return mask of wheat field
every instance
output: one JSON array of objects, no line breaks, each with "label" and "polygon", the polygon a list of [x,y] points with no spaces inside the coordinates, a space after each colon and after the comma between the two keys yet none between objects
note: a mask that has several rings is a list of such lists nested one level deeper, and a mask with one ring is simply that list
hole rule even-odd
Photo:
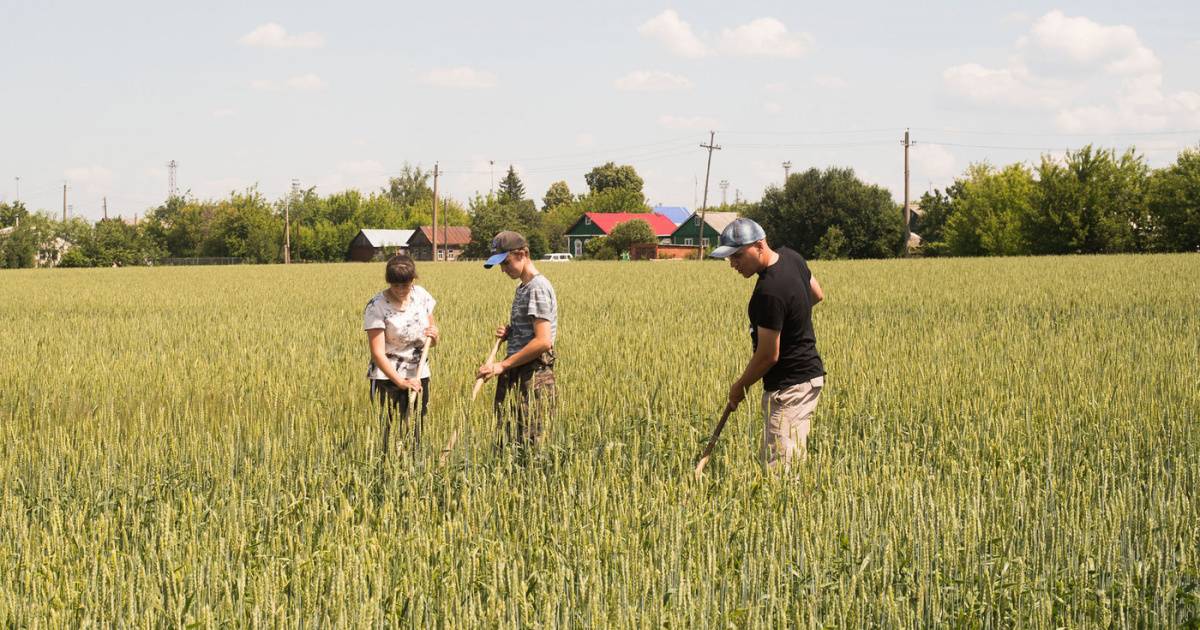
[{"label": "wheat field", "polygon": [[[559,298],[559,410],[542,447],[527,457],[494,446],[489,384],[474,406],[469,401],[474,372],[491,347],[490,331],[506,321],[515,282],[476,263],[418,263],[419,283],[435,295],[442,342],[431,354],[433,400],[422,447],[383,460],[375,411],[368,400],[362,309],[383,284],[383,264],[9,271],[0,274],[0,624],[17,628],[97,627],[626,628],[1200,627],[1200,333],[1200,256],[814,262],[827,297],[814,311],[818,343],[829,375],[810,438],[810,459],[792,475],[770,475],[756,463],[761,423],[756,390],[730,421],[701,480],[691,472],[723,406],[725,391],[750,356],[745,306],[753,285],[720,263],[544,263]],[[443,444],[461,426],[461,437],[445,468],[437,465]]]}]

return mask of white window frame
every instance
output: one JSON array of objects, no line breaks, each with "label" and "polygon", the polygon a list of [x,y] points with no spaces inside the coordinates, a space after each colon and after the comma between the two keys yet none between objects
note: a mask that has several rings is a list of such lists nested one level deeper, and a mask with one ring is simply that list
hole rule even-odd
[{"label": "white window frame", "polygon": [[585,225],[589,226],[592,225],[592,220],[588,217],[584,216],[585,221]]},{"label": "white window frame", "polygon": [[574,246],[575,254],[576,258],[582,256],[583,252],[583,239],[575,239]]},{"label": "white window frame", "polygon": [[706,248],[709,246],[709,238],[705,236],[702,240],[702,246]]},{"label": "white window frame", "polygon": [[694,245],[694,239],[690,237],[686,237],[684,240],[684,244],[688,246]]},{"label": "white window frame", "polygon": [[695,223],[697,226],[701,225],[701,217],[697,214],[694,219]]},{"label": "white window frame", "polygon": [[444,251],[439,249],[437,253],[437,259],[438,261],[442,261],[444,257],[445,253]]}]

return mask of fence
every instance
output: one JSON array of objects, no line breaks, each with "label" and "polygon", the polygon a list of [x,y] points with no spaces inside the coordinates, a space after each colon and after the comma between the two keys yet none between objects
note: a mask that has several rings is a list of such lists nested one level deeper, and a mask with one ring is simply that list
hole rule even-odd
[{"label": "fence", "polygon": [[158,259],[155,264],[165,266],[187,266],[210,265],[229,265],[240,264],[244,262],[244,258],[240,257],[194,257],[190,258],[166,258]]}]

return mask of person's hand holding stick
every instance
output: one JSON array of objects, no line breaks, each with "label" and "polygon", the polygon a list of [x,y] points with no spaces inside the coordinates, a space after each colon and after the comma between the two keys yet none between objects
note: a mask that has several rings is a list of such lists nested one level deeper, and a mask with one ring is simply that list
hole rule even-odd
[{"label": "person's hand holding stick", "polygon": [[730,414],[735,410],[737,405],[731,401],[725,408],[723,413],[704,452],[695,469],[695,474],[698,478],[710,457],[711,453]]}]

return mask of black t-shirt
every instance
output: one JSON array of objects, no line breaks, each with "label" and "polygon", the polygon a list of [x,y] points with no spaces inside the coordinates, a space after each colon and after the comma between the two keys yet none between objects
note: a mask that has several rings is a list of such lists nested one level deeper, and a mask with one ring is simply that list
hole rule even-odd
[{"label": "black t-shirt", "polygon": [[780,331],[780,353],[778,361],[763,378],[765,391],[774,391],[805,382],[825,374],[817,349],[812,321],[812,299],[810,291],[811,272],[802,256],[793,250],[782,247],[776,250],[779,256],[777,262],[760,272],[748,309],[753,347],[758,348],[758,327]]}]

